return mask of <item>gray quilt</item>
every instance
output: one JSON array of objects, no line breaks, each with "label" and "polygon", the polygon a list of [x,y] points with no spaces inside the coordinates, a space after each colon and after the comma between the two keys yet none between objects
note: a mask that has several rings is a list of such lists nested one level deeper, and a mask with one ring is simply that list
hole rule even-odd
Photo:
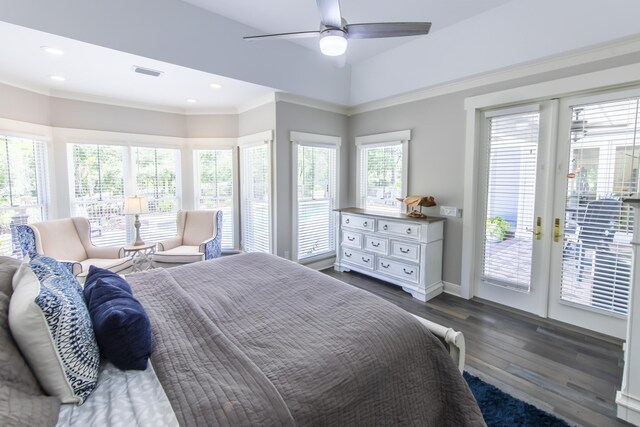
[{"label": "gray quilt", "polygon": [[316,425],[337,426],[342,425],[357,426],[394,425],[451,426],[484,425],[481,413],[465,382],[440,342],[407,313],[378,297],[286,260],[265,254],[244,254],[168,269],[160,269],[128,276],[134,292],[148,312],[154,332],[153,364],[181,425],[266,426]]}]

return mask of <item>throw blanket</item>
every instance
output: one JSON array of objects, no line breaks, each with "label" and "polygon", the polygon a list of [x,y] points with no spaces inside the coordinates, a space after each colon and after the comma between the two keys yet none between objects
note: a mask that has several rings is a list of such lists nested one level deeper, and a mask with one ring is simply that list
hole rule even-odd
[{"label": "throw blanket", "polygon": [[441,343],[409,314],[378,297],[295,263],[266,254],[244,254],[168,269],[160,269],[128,276],[133,292],[148,312],[154,333],[153,365],[181,425],[263,426],[324,425],[328,426],[421,425],[444,426],[484,425],[481,413],[464,380]]}]

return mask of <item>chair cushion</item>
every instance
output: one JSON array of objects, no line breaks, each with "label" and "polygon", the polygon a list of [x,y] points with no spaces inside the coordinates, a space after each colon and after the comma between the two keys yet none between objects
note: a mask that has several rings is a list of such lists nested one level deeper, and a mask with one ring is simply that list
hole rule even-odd
[{"label": "chair cushion", "polygon": [[187,211],[186,214],[183,236],[183,245],[190,246],[197,246],[209,239],[215,236],[215,215],[217,211],[199,210],[201,211]]},{"label": "chair cushion", "polygon": [[108,270],[91,266],[85,283],[84,292],[99,348],[107,359],[120,369],[125,370],[133,369],[140,370],[145,370],[152,350],[152,337],[150,321],[142,305],[134,298],[131,288],[124,278]]},{"label": "chair cushion", "polygon": [[204,259],[204,253],[199,252],[199,246],[188,246],[184,245],[165,251],[158,252],[153,255],[153,261],[159,263],[173,263],[178,264],[185,263],[189,263],[201,261]]},{"label": "chair cushion", "polygon": [[128,257],[127,258],[105,259],[96,258],[92,258],[79,262],[82,266],[82,272],[77,277],[84,277],[88,275],[91,266],[95,266],[106,269],[110,270],[115,273],[118,273],[128,269],[132,266],[132,259]]},{"label": "chair cushion", "polygon": [[12,285],[12,277],[21,264],[19,260],[7,257],[0,257],[0,395],[6,398],[0,397],[0,424],[11,425],[54,425],[57,419],[60,405],[60,401],[55,397],[46,396],[41,389],[37,380],[19,350],[10,332],[8,321],[8,315],[10,300],[13,292]]},{"label": "chair cushion", "polygon": [[49,394],[57,397],[64,403],[82,403],[96,386],[100,361],[99,352],[90,318],[80,286],[77,281],[61,263],[52,258],[36,254],[32,259],[22,264],[12,279],[14,291],[10,303],[9,316],[10,328],[14,338],[44,390]]},{"label": "chair cushion", "polygon": [[36,248],[38,252],[50,257],[60,260],[70,260],[79,261],[87,259],[87,254],[78,235],[76,228],[73,222],[69,217],[65,219],[55,220],[32,224],[31,227],[37,230],[36,235]]}]

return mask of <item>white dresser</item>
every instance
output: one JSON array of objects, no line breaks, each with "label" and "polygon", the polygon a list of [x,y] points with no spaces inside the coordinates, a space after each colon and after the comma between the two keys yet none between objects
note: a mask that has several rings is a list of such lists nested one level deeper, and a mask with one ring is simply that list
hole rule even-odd
[{"label": "white dresser", "polygon": [[339,245],[337,252],[335,267],[337,271],[356,271],[400,286],[415,298],[425,302],[442,292],[443,284],[441,279],[444,218],[430,217],[422,219],[409,217],[402,214],[387,214],[375,213],[356,208],[345,208],[336,210],[339,225],[336,240]]}]

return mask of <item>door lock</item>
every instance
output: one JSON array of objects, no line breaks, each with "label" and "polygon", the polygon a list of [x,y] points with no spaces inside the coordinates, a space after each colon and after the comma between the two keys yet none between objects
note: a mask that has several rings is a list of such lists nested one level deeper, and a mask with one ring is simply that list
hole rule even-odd
[{"label": "door lock", "polygon": [[531,232],[536,238],[537,240],[541,240],[541,234],[542,236],[541,229],[541,217],[537,217],[536,219],[536,223],[535,230],[530,230],[532,229],[527,228],[527,231]]},{"label": "door lock", "polygon": [[554,221],[554,242],[559,242],[560,238],[563,237],[563,234],[560,234],[560,218],[555,218]]}]

